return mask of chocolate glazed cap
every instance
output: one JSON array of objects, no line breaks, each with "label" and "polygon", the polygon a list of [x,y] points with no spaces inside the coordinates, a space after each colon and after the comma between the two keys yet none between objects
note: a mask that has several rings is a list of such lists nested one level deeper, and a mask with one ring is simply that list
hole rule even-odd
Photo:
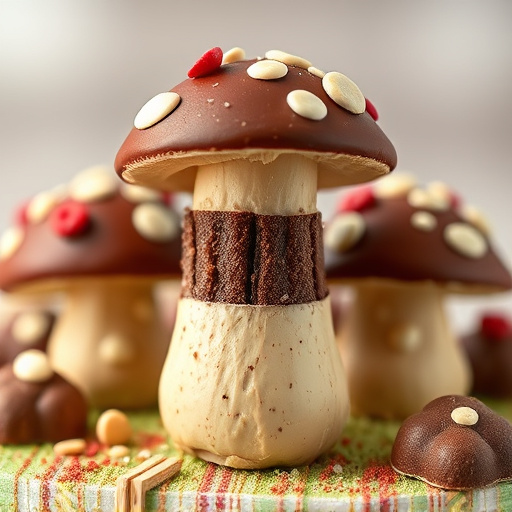
[{"label": "chocolate glazed cap", "polygon": [[[283,153],[301,154],[318,162],[319,175],[318,188],[327,188],[368,181],[391,171],[396,166],[396,153],[394,147],[376,123],[377,113],[355,84],[341,73],[322,73],[304,59],[275,50],[267,52],[265,60],[231,60],[231,51],[213,65],[195,66],[189,73],[190,78],[179,84],[169,92],[159,94],[144,105],[135,119],[134,127],[118,152],[115,163],[116,171],[124,180],[166,190],[193,190],[196,166],[239,159],[271,161]],[[202,61],[212,60],[212,49],[203,56]]]},{"label": "chocolate glazed cap", "polygon": [[68,186],[64,186],[38,194],[21,209],[15,224],[0,237],[0,289],[7,291],[55,291],[64,289],[71,280],[95,277],[101,278],[110,277],[150,280],[181,277],[180,259],[181,255],[181,230],[179,216],[165,203],[163,195],[156,191],[121,183],[110,168],[93,167],[77,175]]},{"label": "chocolate glazed cap", "polygon": [[405,282],[435,281],[448,292],[474,294],[504,291],[512,288],[512,276],[493,249],[491,242],[490,228],[482,216],[475,208],[462,204],[461,200],[442,182],[433,182],[423,189],[416,185],[414,178],[404,174],[396,174],[385,178],[371,186],[358,187],[342,198],[336,216],[326,225],[324,242],[327,281],[348,283],[360,279],[382,279]]}]

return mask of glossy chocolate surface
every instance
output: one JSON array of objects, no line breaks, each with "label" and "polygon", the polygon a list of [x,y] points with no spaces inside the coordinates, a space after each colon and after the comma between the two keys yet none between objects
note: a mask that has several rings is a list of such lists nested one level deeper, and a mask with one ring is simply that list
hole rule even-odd
[{"label": "glossy chocolate surface", "polygon": [[42,330],[31,341],[17,339],[14,327],[15,323],[26,313],[22,312],[14,313],[12,316],[0,330],[0,366],[12,362],[18,354],[27,349],[35,349],[46,352],[48,341],[56,320],[56,316],[54,312],[41,310],[36,313],[42,315],[46,320],[46,324]]},{"label": "glossy chocolate surface", "polygon": [[[135,228],[132,221],[132,214],[137,204],[127,200],[119,192],[101,200],[87,202],[85,206],[89,215],[89,224],[84,232],[75,236],[60,236],[52,229],[51,214],[39,223],[29,223],[23,227],[24,237],[22,244],[13,255],[0,261],[0,289],[11,291],[22,285],[27,286],[35,283],[39,285],[42,281],[60,281],[78,278],[123,276],[136,277],[180,277],[181,239],[179,233],[172,241],[163,243],[150,241],[142,237]],[[176,213],[176,222],[179,226],[179,220]]]},{"label": "glossy chocolate surface", "polygon": [[[396,166],[396,153],[394,147],[367,111],[356,115],[337,105],[325,92],[320,78],[299,67],[288,66],[288,74],[283,78],[272,80],[253,79],[245,71],[255,60],[237,62],[221,66],[216,72],[200,78],[188,79],[171,89],[180,95],[182,101],[175,110],[161,121],[144,130],[133,128],[118,153],[115,165],[117,173],[121,175],[126,166],[136,161],[168,153],[170,159],[175,152],[220,152],[228,150],[242,151],[249,149],[288,150],[304,152],[312,151],[360,156],[375,160],[384,164],[391,170]],[[323,101],[328,110],[327,116],[318,122],[295,114],[286,102],[287,94],[296,89],[304,89],[310,91]]]},{"label": "glossy chocolate surface", "polygon": [[[499,481],[512,479],[512,427],[509,422],[474,397],[454,396],[439,397],[428,404],[421,412],[410,417],[401,426],[393,446],[391,457],[391,463],[398,472],[421,479],[441,488],[459,490],[477,488],[489,485]],[[467,407],[477,412],[478,420],[474,425],[459,424],[452,419],[452,412],[458,407]]]},{"label": "glossy chocolate surface", "polygon": [[432,280],[451,287],[455,291],[468,293],[488,290],[493,291],[510,289],[512,285],[512,277],[494,250],[488,237],[482,234],[487,241],[489,249],[482,257],[474,258],[467,257],[448,246],[443,237],[443,231],[448,224],[467,221],[453,208],[442,210],[420,209],[427,211],[436,218],[436,227],[430,231],[421,230],[411,225],[411,216],[420,210],[408,204],[406,195],[384,199],[377,198],[373,204],[359,211],[364,220],[365,232],[359,241],[352,247],[344,251],[337,251],[325,246],[325,263],[327,279],[333,282],[349,279],[372,278],[381,278],[413,282],[427,280]]},{"label": "glossy chocolate surface", "polygon": [[87,431],[87,404],[81,393],[58,374],[54,374],[48,381],[37,383],[20,380],[13,374],[12,365],[8,364],[0,368],[0,444],[21,444],[37,442],[57,442],[61,440],[84,437]]}]

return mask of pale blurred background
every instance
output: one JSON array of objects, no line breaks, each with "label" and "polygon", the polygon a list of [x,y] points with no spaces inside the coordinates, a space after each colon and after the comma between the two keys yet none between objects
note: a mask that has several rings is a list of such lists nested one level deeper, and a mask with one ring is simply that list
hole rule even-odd
[{"label": "pale blurred background", "polygon": [[[354,80],[380,111],[379,124],[395,145],[399,156],[398,170],[413,171],[421,182],[443,180],[454,187],[468,202],[480,207],[493,227],[497,247],[507,261],[512,264],[512,165],[509,158],[512,144],[512,2],[508,0],[432,0],[425,2],[366,0],[269,1],[219,0],[215,2],[174,1],[94,0],[83,2],[64,0],[0,0],[0,150],[2,158],[0,192],[0,231],[9,225],[15,206],[33,194],[63,182],[85,167],[102,163],[111,164],[140,107],[157,92],[166,91],[186,77],[186,72],[203,52],[216,45],[226,51],[236,45],[245,49],[248,57],[262,55],[267,49],[279,49],[308,58],[319,69],[341,71]],[[512,317],[512,299],[510,294],[488,298],[456,298],[447,305],[459,330],[469,329],[482,308],[504,311]],[[320,194],[319,207],[326,219],[330,218],[339,190]]]}]

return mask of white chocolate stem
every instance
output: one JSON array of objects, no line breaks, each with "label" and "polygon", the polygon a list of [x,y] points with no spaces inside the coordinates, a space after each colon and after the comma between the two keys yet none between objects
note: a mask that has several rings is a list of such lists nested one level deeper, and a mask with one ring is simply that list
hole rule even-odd
[{"label": "white chocolate stem", "polygon": [[194,191],[193,210],[240,211],[248,211],[265,215],[294,215],[316,213],[317,179],[317,162],[299,155],[282,155],[269,163],[264,163],[260,161],[234,160],[202,166],[198,168]]},{"label": "white chocolate stem", "polygon": [[56,325],[49,344],[49,354],[54,369],[80,388],[93,406],[128,408],[150,406],[157,402],[159,376],[169,344],[169,339],[155,312],[152,285],[148,282],[131,282],[127,279],[111,279],[103,281],[94,279],[80,281],[69,290],[68,300]]},{"label": "white chocolate stem", "polygon": [[466,394],[470,387],[470,373],[468,364],[449,327],[443,308],[443,294],[433,282],[403,284],[378,280],[369,280],[355,289],[353,303],[344,320],[344,326],[338,338],[343,361],[347,372],[353,414],[387,418],[404,418],[420,410],[433,399],[446,394]]},{"label": "white chocolate stem", "polygon": [[160,410],[164,425],[179,448],[214,462],[240,468],[261,468],[279,465],[299,465],[309,463],[332,446],[339,437],[348,414],[348,394],[343,370],[333,334],[329,297],[322,301],[290,306],[246,306],[202,302],[191,299],[182,299],[179,304],[176,324],[168,357],[165,364],[160,385]]}]

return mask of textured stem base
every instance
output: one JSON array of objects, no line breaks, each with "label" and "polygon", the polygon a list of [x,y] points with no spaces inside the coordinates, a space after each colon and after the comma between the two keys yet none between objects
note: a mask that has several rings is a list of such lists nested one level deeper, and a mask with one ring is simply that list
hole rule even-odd
[{"label": "textured stem base", "polygon": [[349,405],[344,373],[334,338],[329,297],[321,301],[291,306],[251,306],[201,302],[193,299],[182,299],[179,304],[175,330],[160,382],[160,411],[165,427],[178,447],[203,459],[238,468],[262,468],[281,465],[290,466],[309,463],[332,446],[339,437],[348,415]]}]

